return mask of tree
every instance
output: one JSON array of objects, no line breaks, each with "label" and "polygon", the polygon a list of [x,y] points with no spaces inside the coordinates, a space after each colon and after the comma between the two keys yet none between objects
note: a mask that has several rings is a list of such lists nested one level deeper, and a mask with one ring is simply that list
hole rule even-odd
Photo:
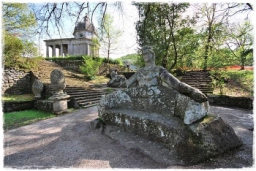
[{"label": "tree", "polygon": [[15,36],[7,32],[3,32],[4,42],[3,54],[4,54],[3,62],[8,66],[12,66],[18,59],[21,55],[23,48],[23,44],[21,40]]},{"label": "tree", "polygon": [[[244,12],[249,13],[252,9],[252,5],[249,3],[217,3],[207,4],[203,4],[195,4],[194,6],[196,9],[196,13],[198,20],[200,31],[201,36],[200,41],[201,46],[199,49],[201,50],[200,54],[203,58],[203,70],[207,70],[209,66],[209,62],[218,61],[212,58],[218,58],[226,50],[222,51],[227,37],[226,29],[230,27],[230,23],[233,17],[234,16],[240,14]],[[221,60],[226,60],[225,58]]]},{"label": "tree", "polygon": [[252,32],[253,28],[250,22],[248,21],[244,22],[246,23],[240,24],[235,24],[227,30],[228,36],[227,34],[228,37],[226,41],[226,44],[232,53],[239,62],[240,66],[241,66],[241,70],[243,70],[248,56],[253,53],[253,48],[252,50],[253,43],[253,39]]},{"label": "tree", "polygon": [[201,5],[195,5],[195,6],[197,10],[197,18],[198,18],[202,21],[202,25],[200,26],[202,29],[201,39],[203,43],[204,49],[203,55],[204,59],[203,66],[203,70],[207,70],[208,66],[208,61],[211,56],[214,56],[213,51],[214,48],[217,49],[216,44],[220,45],[221,43],[217,42],[220,41],[221,36],[219,36],[221,32],[219,31],[222,29],[223,23],[227,20],[226,11],[224,11],[220,10],[221,6],[221,4],[211,3],[213,4],[207,4],[205,3]]},{"label": "tree", "polygon": [[34,45],[36,44],[28,40],[24,40],[23,43],[22,56],[24,57],[28,57],[32,58],[30,57],[34,57],[41,54],[38,53],[38,49],[36,45]]},{"label": "tree", "polygon": [[114,52],[114,51],[118,49],[118,40],[121,35],[122,35],[122,31],[115,28],[114,24],[113,26],[113,21],[114,21],[112,16],[108,14],[106,14],[104,15],[103,26],[99,28],[100,36],[100,43],[104,53],[106,53],[108,61],[109,64],[109,62],[110,54]]},{"label": "tree", "polygon": [[24,67],[26,64],[27,66],[26,59],[20,58],[26,56],[34,57],[35,53],[38,50],[33,42],[28,40],[31,36],[31,34],[36,25],[36,21],[34,16],[32,12],[28,8],[27,4],[15,3],[3,3],[3,33],[4,46],[3,49],[3,61],[6,67]]},{"label": "tree", "polygon": [[[189,4],[185,3],[173,3],[169,4],[165,3],[135,3],[139,13],[140,20],[136,24],[136,28],[138,37],[137,42],[141,47],[145,45],[151,45],[155,51],[156,57],[156,63],[170,70],[175,67],[180,59],[185,58],[188,54],[192,53],[193,49],[196,48],[197,44],[194,35],[194,31],[191,27],[191,24],[193,24],[194,19],[189,17],[183,18],[182,19],[182,15],[189,6]],[[188,41],[190,38],[195,41]]]},{"label": "tree", "polygon": [[3,9],[2,13],[3,17],[3,29],[10,34],[16,35],[20,37],[25,34],[26,35],[28,35],[28,30],[35,26],[36,26],[36,22],[34,14],[29,9],[27,5],[28,4],[18,3],[3,3],[2,9]]},{"label": "tree", "polygon": [[252,3],[237,3],[233,2],[235,3],[227,3],[223,5],[225,5],[224,10],[226,11],[230,11],[226,14],[229,16],[232,16],[243,13],[251,13],[249,12],[253,11],[253,7]]},{"label": "tree", "polygon": [[[121,12],[123,7],[121,2],[110,3],[104,2],[98,2],[98,3],[87,1],[89,2],[73,2],[51,3],[30,4],[31,9],[33,9],[34,13],[39,24],[38,25],[38,32],[42,34],[46,33],[50,38],[51,32],[51,31],[56,31],[61,35],[65,27],[65,20],[70,20],[72,25],[76,25],[81,19],[86,14],[91,17],[91,21],[93,21],[93,18],[96,12],[99,15],[101,19],[101,24],[99,25],[103,26],[104,20],[104,15],[106,14],[108,7],[113,5],[115,7]],[[54,28],[54,30],[51,30],[51,28]]]}]

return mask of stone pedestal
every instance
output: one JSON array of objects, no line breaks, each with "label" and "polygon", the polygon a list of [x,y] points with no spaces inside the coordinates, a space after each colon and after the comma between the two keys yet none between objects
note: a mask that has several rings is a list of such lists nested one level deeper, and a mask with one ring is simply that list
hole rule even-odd
[{"label": "stone pedestal", "polygon": [[53,112],[56,114],[61,114],[65,112],[67,112],[68,108],[67,102],[69,101],[67,100],[70,96],[63,92],[63,91],[66,86],[65,81],[65,77],[61,70],[56,69],[51,72],[51,86],[53,90],[53,96],[52,96],[48,99],[53,101]]},{"label": "stone pedestal", "polygon": [[70,96],[71,95],[64,94],[57,96],[53,96],[49,98],[49,99],[53,101],[53,112],[56,114],[60,114],[64,113],[68,111],[68,107],[67,102],[68,104],[68,99]]}]

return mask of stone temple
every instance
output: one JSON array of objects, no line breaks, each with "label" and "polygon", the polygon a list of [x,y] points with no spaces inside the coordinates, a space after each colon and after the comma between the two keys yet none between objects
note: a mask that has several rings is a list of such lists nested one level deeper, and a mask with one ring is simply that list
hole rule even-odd
[{"label": "stone temple", "polygon": [[46,44],[46,57],[50,57],[50,48],[52,51],[51,55],[52,57],[57,56],[78,55],[80,55],[99,56],[99,48],[93,43],[92,39],[97,37],[96,36],[97,34],[94,26],[90,21],[89,17],[85,16],[83,22],[78,22],[74,29],[74,33],[73,31],[74,38],[69,38],[55,39],[43,40]]}]

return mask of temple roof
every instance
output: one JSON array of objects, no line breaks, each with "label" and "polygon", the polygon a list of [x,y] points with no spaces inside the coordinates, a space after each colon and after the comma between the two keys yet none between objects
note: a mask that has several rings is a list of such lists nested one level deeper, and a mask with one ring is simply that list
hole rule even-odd
[{"label": "temple roof", "polygon": [[82,22],[78,22],[74,29],[73,35],[75,35],[75,32],[78,31],[88,31],[96,34],[96,31],[94,26],[90,21],[89,17],[87,15],[84,17],[84,21]]}]

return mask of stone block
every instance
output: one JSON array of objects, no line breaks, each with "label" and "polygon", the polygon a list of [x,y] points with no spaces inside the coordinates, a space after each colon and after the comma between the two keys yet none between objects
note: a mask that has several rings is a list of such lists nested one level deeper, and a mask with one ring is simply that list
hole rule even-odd
[{"label": "stone block", "polygon": [[176,104],[174,113],[175,116],[179,116],[182,118],[184,118],[184,123],[186,124],[190,124],[202,118],[209,113],[209,105],[208,101],[206,102],[200,103],[195,101],[188,97],[181,94],[177,94],[176,99]]},{"label": "stone block", "polygon": [[67,102],[67,100],[59,100],[57,101],[53,101],[53,112],[56,113],[60,112],[65,111],[68,109]]},{"label": "stone block", "polygon": [[184,124],[182,120],[178,117],[170,116],[169,117],[155,113],[150,113],[141,111],[122,109],[107,109],[100,115],[106,124],[109,124],[118,126],[126,131],[135,133],[136,134],[147,137],[151,140],[157,141],[163,143],[165,147],[174,152],[175,155],[186,164],[193,164],[198,163],[205,160],[223,153],[227,151],[232,149],[237,148],[242,145],[240,138],[236,136],[234,130],[219,117],[212,115],[208,115],[203,119],[192,124],[188,125]]},{"label": "stone block", "polygon": [[134,87],[127,89],[117,91],[107,95],[103,96],[98,107],[98,115],[106,124],[115,125],[127,131],[150,138],[152,140],[163,143],[169,149],[174,151],[177,156],[183,161],[188,164],[192,164],[200,162],[238,147],[242,145],[240,138],[235,134],[234,130],[219,117],[214,115],[209,115],[209,102],[197,102],[189,97],[182,94],[177,91],[170,88],[159,86],[144,87]]}]

